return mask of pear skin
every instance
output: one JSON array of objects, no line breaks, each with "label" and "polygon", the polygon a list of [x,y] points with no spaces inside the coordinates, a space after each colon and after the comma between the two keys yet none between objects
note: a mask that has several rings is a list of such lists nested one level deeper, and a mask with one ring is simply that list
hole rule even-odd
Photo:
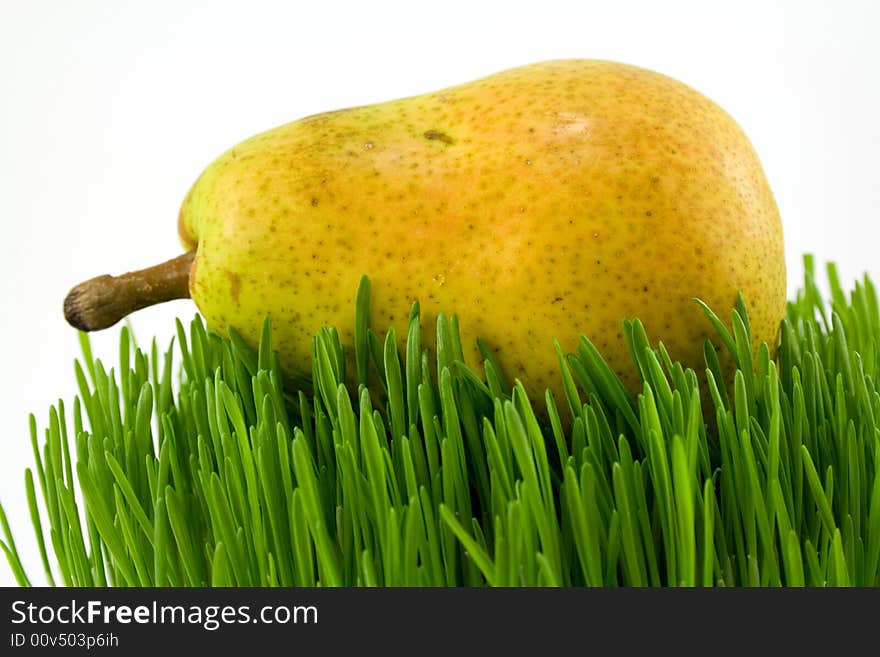
[{"label": "pear skin", "polygon": [[561,402],[561,386],[553,340],[558,339],[564,351],[574,351],[581,333],[590,339],[633,392],[638,380],[622,335],[622,319],[639,317],[652,337],[661,338],[672,357],[702,372],[704,338],[718,339],[694,298],[702,300],[725,318],[741,291],[749,307],[753,340],[774,346],[787,301],[782,229],[778,210],[756,152],[737,123],[715,103],[679,81],[644,69],[608,61],[560,60],[520,67],[434,93],[307,117],[252,137],[219,156],[194,183],[180,210],[179,233],[186,248],[197,250],[188,290],[211,327],[222,332],[230,325],[256,344],[264,316],[270,316],[280,361],[290,375],[309,372],[311,337],[323,324],[337,327],[344,344],[353,348],[354,296],[363,273],[372,281],[372,320],[375,326],[404,328],[411,302],[420,300],[424,327],[431,327],[439,312],[457,312],[470,365],[482,362],[473,340],[479,335],[495,348],[507,375],[521,379],[533,400],[550,388]]}]

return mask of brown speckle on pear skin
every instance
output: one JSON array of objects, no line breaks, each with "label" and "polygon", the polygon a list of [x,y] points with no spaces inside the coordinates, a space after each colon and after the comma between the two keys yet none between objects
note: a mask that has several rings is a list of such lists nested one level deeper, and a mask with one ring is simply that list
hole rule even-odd
[{"label": "brown speckle on pear skin", "polygon": [[227,270],[226,274],[229,280],[229,294],[232,301],[236,306],[240,305],[239,298],[241,287],[241,277],[233,271]]},{"label": "brown speckle on pear skin", "polygon": [[424,133],[424,137],[429,140],[438,140],[444,143],[449,144],[453,144],[454,142],[453,138],[446,134],[446,133],[435,130],[429,130]]}]

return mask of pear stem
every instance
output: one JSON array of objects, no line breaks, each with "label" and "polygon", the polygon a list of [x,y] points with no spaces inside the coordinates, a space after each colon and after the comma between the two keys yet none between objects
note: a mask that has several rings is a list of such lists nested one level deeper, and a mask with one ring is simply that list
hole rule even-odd
[{"label": "pear stem", "polygon": [[195,249],[182,255],[155,266],[127,273],[117,277],[105,275],[87,280],[74,287],[64,300],[64,315],[69,324],[82,331],[96,331],[112,326],[124,317],[137,310],[173,299],[190,298],[189,279],[195,256]]}]

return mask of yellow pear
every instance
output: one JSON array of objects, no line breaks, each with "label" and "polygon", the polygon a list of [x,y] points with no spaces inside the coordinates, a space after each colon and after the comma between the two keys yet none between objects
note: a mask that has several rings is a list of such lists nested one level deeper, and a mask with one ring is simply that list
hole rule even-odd
[{"label": "yellow pear", "polygon": [[[702,342],[714,332],[693,298],[700,298],[725,318],[740,291],[748,303],[754,340],[774,343],[787,300],[783,240],[778,210],[755,151],[737,123],[711,100],[674,79],[637,67],[607,61],[563,60],[527,65],[434,93],[308,117],[257,135],[225,152],[202,173],[187,195],[179,215],[179,236],[190,253],[155,268],[117,278],[100,277],[75,288],[66,302],[68,318],[82,329],[100,328],[118,320],[126,312],[163,299],[190,295],[212,328],[221,332],[231,326],[255,343],[264,317],[270,316],[281,362],[289,374],[309,372],[311,336],[323,325],[337,326],[344,344],[352,347],[355,291],[363,273],[372,278],[372,321],[377,327],[403,326],[411,303],[419,299],[425,327],[441,312],[457,312],[467,347],[480,335],[493,345],[507,373],[521,379],[532,396],[561,389],[553,338],[572,351],[580,334],[588,336],[632,390],[637,380],[622,335],[622,319],[639,316],[652,336],[663,340],[672,357],[702,370]],[[475,347],[466,355],[474,366],[481,361]]]}]

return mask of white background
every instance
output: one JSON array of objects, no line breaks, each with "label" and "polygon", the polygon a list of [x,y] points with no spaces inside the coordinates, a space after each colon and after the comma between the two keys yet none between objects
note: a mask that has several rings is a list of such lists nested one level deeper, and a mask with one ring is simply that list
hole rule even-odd
[{"label": "white background", "polygon": [[[880,154],[879,3],[847,1],[807,2],[672,2],[625,1],[437,2],[161,2],[0,0],[0,290],[2,294],[2,376],[0,380],[0,493],[31,577],[43,583],[23,494],[23,470],[32,464],[27,426],[30,411],[44,428],[50,402],[74,395],[73,358],[79,354],[76,334],[62,319],[61,304],[68,289],[83,278],[148,266],[179,253],[175,222],[179,204],[195,176],[221,151],[254,133],[309,114],[430,91],[542,59],[573,57],[614,59],[654,69],[684,81],[715,100],[739,121],[759,152],[783,216],[791,293],[802,275],[801,253],[837,261],[847,284],[866,270],[880,283],[880,264],[877,260]],[[187,300],[137,313],[130,321],[142,343],[157,335],[163,345],[171,337],[174,316],[191,317],[195,307]],[[115,363],[118,329],[94,336],[95,351]],[[14,581],[0,556],[0,585]]]}]

